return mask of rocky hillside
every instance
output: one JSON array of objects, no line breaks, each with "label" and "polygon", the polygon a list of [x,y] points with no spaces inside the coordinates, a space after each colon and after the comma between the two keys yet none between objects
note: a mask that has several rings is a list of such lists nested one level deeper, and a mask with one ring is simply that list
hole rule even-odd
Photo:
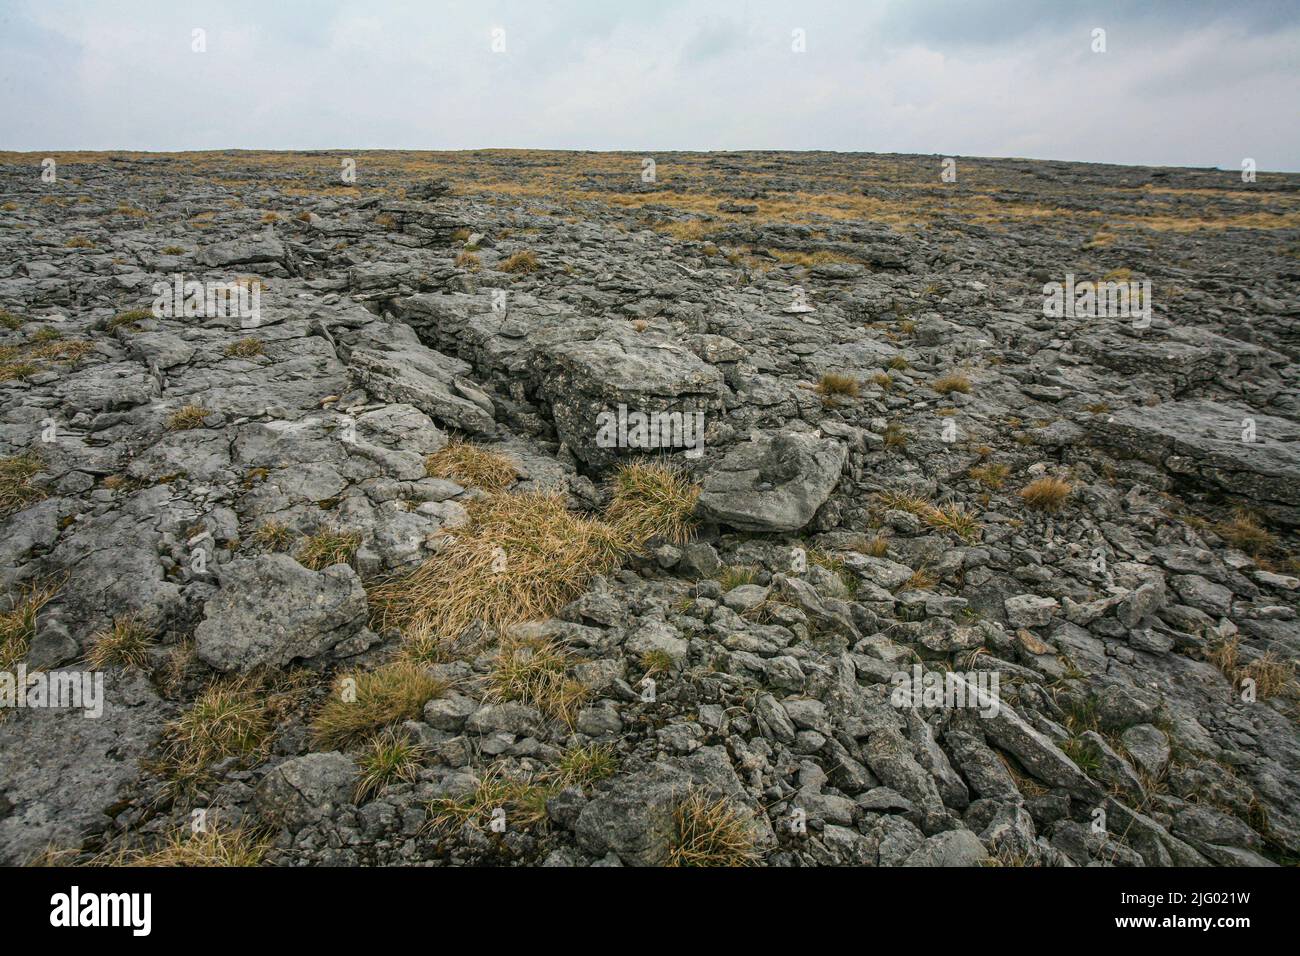
[{"label": "rocky hillside", "polygon": [[[484,151],[470,154],[372,154],[0,155],[0,795],[0,862],[520,865],[1271,865],[1300,859],[1300,736],[1296,732],[1300,513],[1300,177],[1021,161],[798,153],[623,155]],[[101,677],[101,713],[22,695]],[[1133,293],[1051,309],[1046,288],[1091,282]]]}]

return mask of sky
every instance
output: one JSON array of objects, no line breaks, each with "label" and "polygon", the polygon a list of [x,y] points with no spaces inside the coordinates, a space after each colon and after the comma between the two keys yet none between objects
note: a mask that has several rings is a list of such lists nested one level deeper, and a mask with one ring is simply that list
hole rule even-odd
[{"label": "sky", "polygon": [[1248,157],[1262,170],[1300,171],[1300,2],[1264,0],[1080,0],[423,0],[0,0],[0,149],[447,149],[496,148],[670,150],[806,149],[990,156],[1238,169]]}]

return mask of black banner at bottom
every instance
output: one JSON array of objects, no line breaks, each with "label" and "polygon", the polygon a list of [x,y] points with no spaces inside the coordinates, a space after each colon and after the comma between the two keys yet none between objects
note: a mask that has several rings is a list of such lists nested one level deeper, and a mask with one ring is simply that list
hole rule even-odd
[{"label": "black banner at bottom", "polygon": [[[889,869],[633,871],[533,869],[282,869],[173,870],[55,869],[0,869],[8,928],[21,940],[29,933],[98,935],[131,942],[196,940],[199,926],[204,934],[255,932],[259,941],[327,942],[336,945],[351,938],[373,942],[384,924],[414,926],[410,921],[493,917],[495,946],[513,930],[534,936],[539,928],[529,916],[581,921],[582,935],[593,939],[605,920],[617,934],[649,919],[652,926],[682,906],[696,924],[708,925],[707,907],[717,907],[718,926],[732,944],[747,932],[768,934],[774,921],[819,915],[867,916],[921,932],[954,932],[949,921],[996,920],[1008,929],[1068,930],[1072,940],[1126,935],[1186,940],[1194,934],[1230,946],[1240,934],[1262,929],[1277,932],[1293,918],[1282,911],[1296,890],[1293,869]],[[738,902],[760,919],[736,920]]]}]

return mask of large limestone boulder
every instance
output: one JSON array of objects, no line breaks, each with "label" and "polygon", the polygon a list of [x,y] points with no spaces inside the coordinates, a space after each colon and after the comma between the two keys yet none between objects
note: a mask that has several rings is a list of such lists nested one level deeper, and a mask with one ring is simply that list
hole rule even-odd
[{"label": "large limestone boulder", "polygon": [[311,659],[327,652],[362,629],[367,615],[366,594],[353,568],[339,564],[319,572],[305,568],[287,554],[268,554],[233,561],[218,571],[221,588],[205,605],[205,618],[196,629],[197,657],[222,672],[245,672],[264,664],[282,666],[296,659]]},{"label": "large limestone boulder", "polygon": [[731,448],[706,476],[696,512],[703,519],[743,530],[761,532],[786,532],[798,530],[808,523],[835,488],[848,455],[846,446],[837,441],[808,434],[765,435]]},{"label": "large limestone boulder", "polygon": [[601,447],[599,440],[602,413],[617,415],[621,404],[630,412],[667,412],[690,416],[702,411],[706,428],[710,418],[720,412],[724,377],[718,369],[701,361],[693,352],[672,343],[653,341],[624,341],[608,338],[582,342],[569,342],[543,350],[537,360],[544,368],[541,393],[549,402],[558,435],[581,461],[596,467],[609,467],[621,456],[638,453],[635,448]]}]

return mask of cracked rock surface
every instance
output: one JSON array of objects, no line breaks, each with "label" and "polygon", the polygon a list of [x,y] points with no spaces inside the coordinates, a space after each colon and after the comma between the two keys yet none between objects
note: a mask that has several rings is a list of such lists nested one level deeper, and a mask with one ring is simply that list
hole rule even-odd
[{"label": "cracked rock surface", "polygon": [[[746,862],[774,865],[963,866],[1272,866],[1300,859],[1300,736],[1297,732],[1300,580],[1300,177],[1269,174],[1247,188],[1221,172],[964,159],[961,184],[941,184],[932,157],[831,154],[673,154],[660,183],[641,183],[637,156],[491,153],[363,156],[356,186],[337,182],[338,156],[310,154],[68,155],[45,184],[37,161],[10,153],[0,163],[0,605],[5,615],[0,672],[105,673],[103,716],[56,708],[0,708],[0,864],[24,863],[47,849],[94,855],[157,845],[201,810],[253,836],[272,865],[657,865],[681,861],[686,798],[737,824]],[[467,441],[513,461],[510,491],[557,493],[574,513],[601,514],[619,466],[640,457],[674,462],[700,490],[689,538],[657,538],[534,621],[443,635],[457,651],[420,663],[426,692],[375,728],[419,750],[412,772],[365,787],[366,742],[323,734],[320,716],[398,658],[413,637],[375,611],[380,589],[438,557],[455,557],[492,487],[431,472],[425,460]],[[184,721],[212,704],[212,688],[251,688],[257,708],[239,753],[202,760],[180,788],[166,770]],[[1043,314],[1043,285],[1066,276],[1152,281],[1151,319]],[[554,650],[574,707],[564,713],[492,691],[501,641]],[[598,441],[600,416],[618,409],[704,417],[699,454]],[[152,306],[175,277],[257,290],[258,314],[164,314]],[[137,660],[88,664],[106,634],[129,623],[150,635]],[[565,770],[575,752],[601,754],[608,767],[584,776]],[[938,680],[939,698],[896,693],[914,675]],[[1028,486],[1055,479],[1065,491],[1042,500]]]}]

